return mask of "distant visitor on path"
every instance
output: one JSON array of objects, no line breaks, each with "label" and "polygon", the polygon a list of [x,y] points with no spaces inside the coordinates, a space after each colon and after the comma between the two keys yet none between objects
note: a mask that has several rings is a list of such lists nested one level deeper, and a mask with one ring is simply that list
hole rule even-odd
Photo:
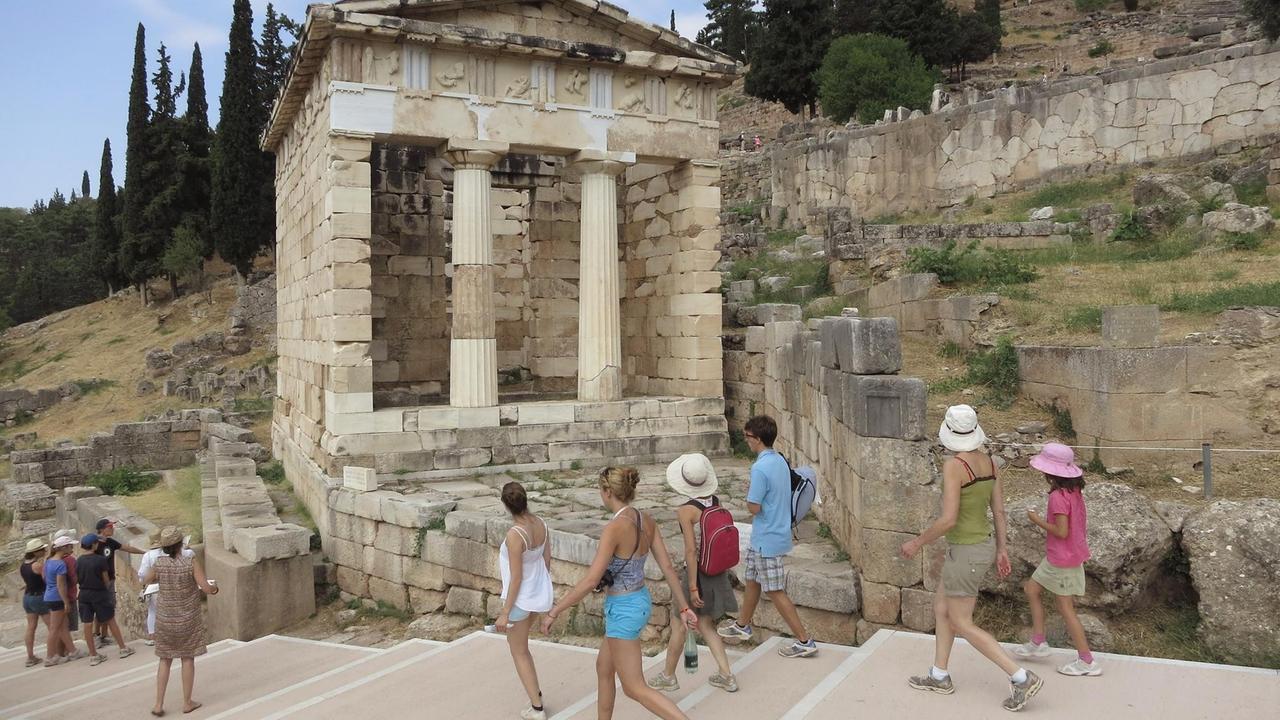
[{"label": "distant visitor on path", "polygon": [[19,568],[19,574],[24,584],[22,606],[26,615],[27,624],[24,638],[27,655],[26,667],[38,666],[42,661],[35,653],[34,643],[39,623],[43,621],[49,633],[50,611],[44,599],[46,585],[43,576],[43,567],[49,544],[41,538],[34,538],[27,542],[23,560]]},{"label": "distant visitor on path", "polygon": [[217,594],[218,588],[206,579],[203,568],[195,558],[182,555],[183,535],[176,527],[170,526],[162,530],[159,541],[163,553],[143,580],[144,584],[158,583],[155,654],[159,658],[156,683],[156,700],[151,714],[159,718],[165,714],[163,705],[173,659],[181,659],[183,694],[183,713],[190,713],[202,705],[192,700],[196,656],[206,653],[200,601],[202,592],[208,595]]},{"label": "distant visitor on path", "polygon": [[653,518],[631,506],[639,480],[637,469],[629,467],[606,467],[598,476],[602,504],[615,515],[605,527],[594,558],[583,579],[568,592],[543,619],[542,630],[548,634],[555,619],[591,592],[604,592],[605,641],[597,657],[598,695],[598,717],[602,720],[612,718],[616,697],[615,679],[620,681],[626,695],[663,720],[688,720],[670,699],[647,685],[643,673],[640,637],[652,613],[651,595],[645,584],[644,565],[650,554],[656,559],[672,592],[672,602],[679,607],[679,615],[690,629],[698,620],[683,595],[667,550]]},{"label": "distant visitor on path", "polygon": [[1029,520],[1046,532],[1046,556],[1023,586],[1030,605],[1033,626],[1030,640],[1014,650],[1014,654],[1026,658],[1047,658],[1051,653],[1045,634],[1045,615],[1041,600],[1042,589],[1053,593],[1072,642],[1078,653],[1078,659],[1059,668],[1058,673],[1071,676],[1100,676],[1103,670],[1093,657],[1082,625],[1075,611],[1073,598],[1085,595],[1085,575],[1083,564],[1091,557],[1086,538],[1087,517],[1083,491],[1083,470],[1076,465],[1073,449],[1058,443],[1048,443],[1030,462],[1031,467],[1042,472],[1050,487],[1045,518],[1028,509]]},{"label": "distant visitor on path", "polygon": [[791,631],[796,641],[778,651],[781,656],[787,658],[811,657],[818,653],[818,647],[803,625],[795,606],[787,594],[785,559],[792,549],[792,490],[790,465],[773,447],[778,432],[776,423],[770,416],[758,416],[749,419],[744,426],[744,436],[751,451],[758,455],[751,467],[747,503],[749,512],[753,515],[751,543],[745,562],[746,588],[742,610],[737,620],[728,622],[717,631],[722,637],[749,641],[753,635],[751,623],[762,593],[766,594]]},{"label": "distant visitor on path", "polygon": [[513,523],[500,550],[499,565],[502,587],[503,608],[495,623],[496,630],[507,634],[508,643],[518,676],[528,695],[531,706],[521,711],[522,720],[546,720],[546,715],[536,669],[528,641],[534,615],[548,612],[554,603],[554,592],[550,575],[551,559],[549,529],[545,521],[528,510],[526,489],[519,482],[510,482],[502,487],[501,501],[512,516]]},{"label": "distant visitor on path", "polygon": [[[993,637],[974,623],[972,616],[981,584],[994,560],[1000,578],[1007,577],[1012,572],[1006,549],[1006,520],[1001,482],[997,476],[993,458],[984,449],[986,438],[973,407],[959,404],[948,409],[939,432],[941,444],[956,455],[944,463],[942,513],[924,533],[901,546],[903,558],[912,559],[925,547],[945,535],[948,542],[948,550],[935,593],[935,663],[926,675],[910,677],[908,684],[915,689],[951,695],[955,690],[948,668],[955,636],[962,637],[1009,676],[1012,691],[1002,706],[1008,711],[1020,711],[1042,688],[1042,678],[1016,664]],[[987,515],[988,507],[994,518],[994,539],[992,524]]]},{"label": "distant visitor on path", "polygon": [[[718,481],[711,462],[703,453],[684,454],[667,467],[667,484],[678,494],[688,499],[675,510],[684,545],[684,576],[682,588],[685,598],[697,615],[698,629],[716,661],[718,671],[708,679],[708,684],[731,693],[740,689],[730,667],[723,641],[716,631],[716,622],[727,614],[738,611],[738,605],[727,570],[737,565],[739,536],[733,524],[732,513],[721,506],[717,495]],[[683,624],[673,619],[663,671],[648,680],[649,687],[668,692],[679,691],[676,669],[685,650],[687,633]]]}]

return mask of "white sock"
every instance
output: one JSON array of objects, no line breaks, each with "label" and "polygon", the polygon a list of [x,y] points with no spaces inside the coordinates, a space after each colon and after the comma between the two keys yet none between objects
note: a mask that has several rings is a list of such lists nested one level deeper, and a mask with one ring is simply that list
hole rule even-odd
[{"label": "white sock", "polygon": [[1010,681],[1015,684],[1022,684],[1026,682],[1028,678],[1026,670],[1020,667],[1018,671],[1010,676]]},{"label": "white sock", "polygon": [[934,680],[941,681],[949,678],[949,671],[941,669],[933,665],[930,670],[930,675]]}]

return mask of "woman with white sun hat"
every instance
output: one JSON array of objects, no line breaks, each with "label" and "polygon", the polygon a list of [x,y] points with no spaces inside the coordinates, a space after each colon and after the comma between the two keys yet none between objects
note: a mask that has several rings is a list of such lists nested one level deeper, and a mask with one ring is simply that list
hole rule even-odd
[{"label": "woman with white sun hat", "polygon": [[[915,689],[949,695],[956,690],[947,668],[956,635],[961,637],[1010,676],[1010,697],[1003,702],[1004,709],[1019,712],[1041,688],[1043,682],[1037,675],[1018,666],[993,637],[975,624],[972,617],[981,584],[994,562],[1000,578],[1008,577],[1011,569],[1006,549],[1006,520],[1001,483],[992,456],[983,450],[987,440],[974,409],[966,404],[948,408],[939,432],[940,442],[955,455],[944,462],[942,513],[925,532],[902,545],[901,555],[909,560],[924,548],[945,535],[948,549],[935,594],[935,655],[933,667],[924,675],[909,678],[908,684]],[[995,522],[988,519],[989,508]]]}]

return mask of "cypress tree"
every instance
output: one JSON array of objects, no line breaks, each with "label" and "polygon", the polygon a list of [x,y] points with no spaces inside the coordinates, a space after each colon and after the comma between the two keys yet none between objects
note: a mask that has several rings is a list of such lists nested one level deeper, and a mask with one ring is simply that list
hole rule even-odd
[{"label": "cypress tree", "polygon": [[676,14],[673,8],[670,13],[670,30],[674,32],[678,32],[676,24]]},{"label": "cypress tree", "polygon": [[751,68],[746,77],[746,91],[754,96],[783,103],[794,114],[807,108],[815,115],[818,92],[815,73],[822,63],[831,40],[829,33],[832,0],[765,0],[760,39],[753,47]]},{"label": "cypress tree", "polygon": [[145,28],[140,22],[137,27],[128,111],[125,186],[129,191],[125,197],[122,218],[122,231],[119,258],[121,275],[140,284],[147,276],[138,272],[145,227],[144,213],[148,196],[144,188],[146,167],[150,161],[150,146],[149,127],[151,111],[148,98],[145,52]]},{"label": "cypress tree", "polygon": [[990,29],[996,39],[996,45],[995,50],[999,49],[1003,34],[1000,0],[977,0],[974,10]]},{"label": "cypress tree", "polygon": [[91,193],[90,179],[87,170],[85,170],[82,175],[81,186],[81,197],[86,198],[90,197]]},{"label": "cypress tree", "polygon": [[[705,5],[708,17],[708,24],[698,35],[698,42],[704,44],[736,59],[745,61],[756,34],[760,27],[760,15],[754,8],[755,0],[706,0]],[[831,0],[823,0],[828,5]]]},{"label": "cypress tree", "polygon": [[208,120],[208,109],[201,51],[197,43],[193,50],[188,82],[186,111],[181,121],[185,144],[185,151],[180,163],[182,189],[179,203],[182,216],[180,225],[186,228],[185,232],[198,239],[202,254],[207,257],[213,253],[212,241],[208,228],[210,205],[210,152],[213,139]]},{"label": "cypress tree", "polygon": [[185,88],[185,75],[175,86],[173,79],[170,56],[163,42],[158,49],[158,68],[152,79],[154,90],[154,107],[151,120],[150,133],[152,140],[151,161],[145,174],[143,188],[147,197],[145,215],[147,226],[142,236],[144,240],[135,259],[135,279],[144,280],[160,275],[163,271],[162,259],[181,217],[180,199],[181,191],[180,159],[185,151],[181,125],[176,117],[178,100]]},{"label": "cypress tree", "polygon": [[835,0],[832,24],[834,37],[841,37],[847,35],[871,33],[873,5],[872,0]]},{"label": "cypress tree", "polygon": [[107,138],[104,143],[99,176],[99,191],[96,207],[92,249],[90,255],[90,267],[107,286],[109,292],[118,287],[122,279],[118,270],[118,257],[120,249],[120,221],[114,177],[110,142]]},{"label": "cypress tree", "polygon": [[269,245],[274,233],[274,209],[263,195],[263,179],[269,167],[259,146],[259,138],[266,121],[252,25],[252,10],[249,0],[235,0],[220,108],[220,118],[212,157],[211,226],[214,247],[224,260],[231,264],[245,277],[251,269],[253,261],[260,249]]}]

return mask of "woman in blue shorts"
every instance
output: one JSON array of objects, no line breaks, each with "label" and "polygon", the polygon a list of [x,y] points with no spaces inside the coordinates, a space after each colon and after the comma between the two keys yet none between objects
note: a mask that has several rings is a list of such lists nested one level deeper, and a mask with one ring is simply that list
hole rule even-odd
[{"label": "woman in blue shorts", "polygon": [[599,475],[599,487],[603,505],[613,513],[613,518],[605,527],[594,559],[584,578],[543,617],[543,633],[548,633],[554,620],[592,591],[605,592],[605,641],[597,658],[598,690],[598,718],[611,719],[616,696],[615,677],[621,682],[624,693],[655,715],[666,720],[687,720],[687,716],[666,696],[648,686],[643,674],[640,634],[648,623],[652,608],[652,599],[645,584],[644,565],[650,553],[659,564],[683,620],[690,629],[696,627],[697,618],[688,604],[664,543],[651,517],[631,507],[639,480],[638,472],[632,467],[607,467]]}]

